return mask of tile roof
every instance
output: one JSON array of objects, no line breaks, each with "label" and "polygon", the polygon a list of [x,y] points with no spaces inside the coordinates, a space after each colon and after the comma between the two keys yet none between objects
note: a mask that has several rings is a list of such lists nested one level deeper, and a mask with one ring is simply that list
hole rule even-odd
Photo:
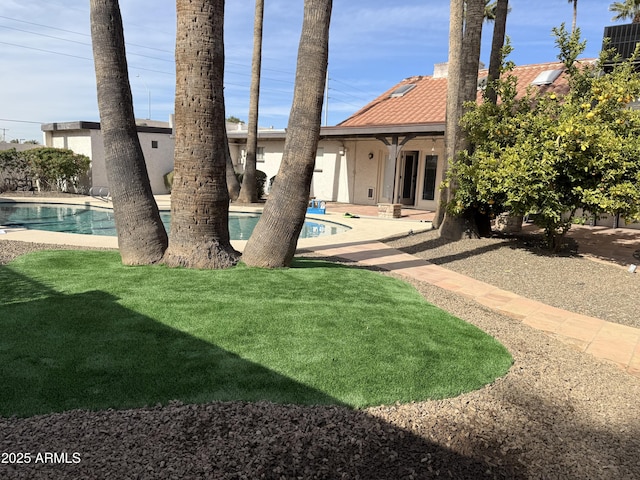
[{"label": "tile roof", "polygon": [[[415,76],[406,79],[385,92],[381,95],[338,125],[342,127],[355,127],[444,123],[446,111],[447,77]],[[546,63],[516,67],[511,74],[518,76],[518,85],[519,95],[523,94],[537,76],[541,73],[548,70],[564,69],[564,65],[559,62]],[[535,87],[541,92],[561,92],[567,90],[567,78],[563,72],[552,84]],[[403,95],[392,97],[391,94],[398,88],[410,84],[415,84],[413,88]],[[479,70],[479,79],[487,76],[487,69]],[[482,98],[479,92],[478,99]],[[591,60],[581,60],[586,62]]]}]

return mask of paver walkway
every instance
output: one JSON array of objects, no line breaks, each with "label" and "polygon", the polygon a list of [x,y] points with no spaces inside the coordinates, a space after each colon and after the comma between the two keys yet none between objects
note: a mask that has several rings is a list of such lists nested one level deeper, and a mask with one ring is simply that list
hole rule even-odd
[{"label": "paver walkway", "polygon": [[501,313],[520,320],[525,324],[543,331],[581,351],[612,362],[630,374],[640,378],[640,329],[618,324],[587,316],[570,312],[535,301],[446,269],[387,246],[380,242],[373,241],[338,245],[319,246],[310,249],[327,256],[339,257],[366,265],[377,267],[438,286],[445,289],[457,292]]}]

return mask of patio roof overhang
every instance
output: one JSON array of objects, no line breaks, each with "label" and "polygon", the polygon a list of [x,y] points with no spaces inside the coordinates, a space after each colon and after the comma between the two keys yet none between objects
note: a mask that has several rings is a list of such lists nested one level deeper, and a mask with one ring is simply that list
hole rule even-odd
[{"label": "patio roof overhang", "polygon": [[[353,139],[376,139],[382,137],[403,137],[409,135],[413,137],[426,137],[443,136],[445,132],[445,127],[444,123],[433,123],[429,124],[384,125],[356,126],[335,126],[321,127],[320,132],[320,139],[334,139],[338,140]],[[270,130],[266,129],[258,131],[258,138],[262,140],[284,140],[286,137],[286,130]],[[228,133],[229,140],[246,140],[247,136],[247,131],[233,131]]]}]

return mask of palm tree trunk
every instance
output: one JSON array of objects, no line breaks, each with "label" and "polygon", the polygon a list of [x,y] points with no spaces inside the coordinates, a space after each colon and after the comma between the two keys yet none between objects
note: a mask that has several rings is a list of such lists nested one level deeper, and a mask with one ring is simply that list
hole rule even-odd
[{"label": "palm tree trunk", "polygon": [[226,161],[226,176],[227,188],[230,200],[232,202],[236,201],[239,195],[240,185],[238,181],[229,149],[227,144]]},{"label": "palm tree trunk", "polygon": [[256,192],[256,162],[258,126],[258,115],[260,84],[262,49],[262,39],[264,8],[264,0],[256,0],[254,25],[252,70],[252,74],[250,94],[250,105],[248,119],[248,129],[246,159],[242,185],[239,196],[238,201],[244,203],[253,203],[257,201]]},{"label": "palm tree trunk", "polygon": [[[464,102],[477,100],[477,85],[481,40],[482,27],[484,20],[485,0],[467,0],[464,18],[464,32],[461,39],[461,49],[458,50],[457,38],[460,38],[459,22],[452,26],[451,36],[455,48],[450,48],[450,64],[452,53],[454,63],[458,62],[457,55],[460,51],[459,67],[454,65],[455,70],[448,75],[448,82],[452,82],[452,75],[459,73],[460,80],[459,85],[455,79],[453,85],[449,84],[447,96],[447,153],[449,162],[455,162],[458,152],[469,148],[468,138],[460,125],[460,120],[464,112],[463,108]],[[478,237],[478,229],[475,216],[471,213],[456,217],[445,213],[443,220],[439,227],[440,237],[455,240],[466,237]],[[461,0],[452,0],[451,4],[452,16],[458,17],[462,9]],[[452,199],[456,188],[455,179],[451,179],[449,187],[448,200]]]},{"label": "palm tree trunk", "polygon": [[[446,178],[449,162],[453,162],[457,151],[456,143],[459,136],[460,125],[459,127],[461,104],[461,60],[464,29],[464,0],[450,0],[449,48],[447,70],[447,93],[445,138],[446,160],[442,175],[444,181]],[[434,228],[439,228],[444,220],[447,204],[450,198],[451,185],[440,189],[440,196],[433,224]]]},{"label": "palm tree trunk", "polygon": [[328,42],[332,0],[305,0],[302,32],[299,45],[294,95],[288,126],[282,162],[263,214],[245,248],[243,260],[247,265],[272,268],[288,266],[292,261],[305,217],[319,136],[328,58]]},{"label": "palm tree trunk", "polygon": [[119,249],[123,264],[128,265],[152,264],[161,259],[167,246],[167,235],[153,196],[143,154],[138,138],[126,60],[124,34],[118,0],[90,0],[91,31],[96,75],[98,103],[105,154],[105,161],[110,192],[112,197]]},{"label": "palm tree trunk", "polygon": [[487,82],[487,88],[486,95],[487,101],[497,104],[497,93],[495,89],[495,81],[499,79],[502,62],[502,49],[504,45],[506,34],[506,24],[508,13],[508,0],[497,0],[495,11],[494,25]]},{"label": "palm tree trunk", "polygon": [[239,255],[230,244],[228,225],[229,196],[226,183],[227,141],[223,92],[224,52],[223,36],[224,0],[177,0],[177,13],[175,129],[175,156],[174,179],[171,196],[172,214],[168,248],[163,262],[170,266],[183,266],[193,268],[225,268],[236,264]]}]

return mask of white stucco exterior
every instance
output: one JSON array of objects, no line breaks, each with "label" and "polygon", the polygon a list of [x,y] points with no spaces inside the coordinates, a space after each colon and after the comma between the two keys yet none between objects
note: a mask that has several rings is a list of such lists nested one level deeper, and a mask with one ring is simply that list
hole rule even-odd
[{"label": "white stucco exterior", "polygon": [[[87,155],[91,160],[91,166],[86,188],[95,187],[108,187],[105,163],[105,155],[102,135],[97,122],[63,122],[43,125],[45,146],[70,149],[76,153]],[[164,183],[164,175],[173,170],[173,162],[174,142],[171,129],[167,127],[160,127],[141,125],[138,129],[138,134],[152,188],[153,194],[164,194],[170,192]]]},{"label": "white stucco exterior", "polygon": [[[400,203],[408,207],[435,210],[437,203],[437,188],[442,176],[443,166],[443,139],[439,131],[423,133],[423,136],[407,135],[362,134],[354,135],[347,129],[333,129],[329,127],[321,132],[312,181],[310,195],[321,200],[370,205],[381,203]],[[91,169],[86,187],[108,187],[103,143],[99,124],[94,122],[66,122],[43,125],[45,145],[69,149],[88,156],[91,160]],[[170,192],[164,184],[164,176],[173,169],[174,141],[171,128],[146,125],[137,127],[153,193],[162,194]],[[265,129],[259,131],[257,168],[267,175],[266,191],[269,192],[269,181],[277,174],[281,164],[286,134],[284,130]],[[246,153],[246,130],[241,126],[228,126],[230,153],[237,173],[243,172]],[[427,175],[427,159],[432,167]]]}]

